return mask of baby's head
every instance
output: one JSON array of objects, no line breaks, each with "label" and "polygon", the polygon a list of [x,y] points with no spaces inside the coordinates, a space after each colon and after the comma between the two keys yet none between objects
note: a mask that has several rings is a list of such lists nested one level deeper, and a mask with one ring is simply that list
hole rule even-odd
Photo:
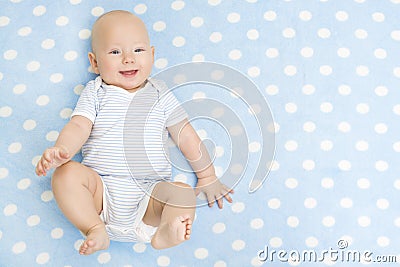
[{"label": "baby's head", "polygon": [[149,76],[154,62],[154,47],[150,47],[150,40],[144,22],[128,11],[117,10],[106,13],[97,19],[92,29],[92,50],[89,54],[90,63],[95,73],[99,74],[104,82],[111,85],[117,86],[132,92],[142,87]]}]

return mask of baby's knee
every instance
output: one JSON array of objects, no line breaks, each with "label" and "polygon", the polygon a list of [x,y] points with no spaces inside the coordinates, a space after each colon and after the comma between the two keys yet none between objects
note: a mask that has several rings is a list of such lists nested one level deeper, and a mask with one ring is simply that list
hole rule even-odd
[{"label": "baby's knee", "polygon": [[178,198],[181,199],[186,200],[184,201],[188,203],[186,204],[194,205],[196,201],[196,199],[195,190],[189,185],[185,183],[181,182],[172,182],[173,186],[174,184],[174,189],[171,193]]},{"label": "baby's knee", "polygon": [[[62,186],[66,184],[66,183],[73,182],[76,170],[78,166],[77,167],[77,162],[70,161],[56,168],[52,176],[52,186]],[[76,178],[75,176],[75,182],[76,180],[77,176]]]}]

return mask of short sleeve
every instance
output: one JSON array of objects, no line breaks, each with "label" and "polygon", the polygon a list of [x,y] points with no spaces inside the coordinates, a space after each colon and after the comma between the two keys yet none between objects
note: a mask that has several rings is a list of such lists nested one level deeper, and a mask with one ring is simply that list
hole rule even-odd
[{"label": "short sleeve", "polygon": [[74,116],[78,115],[83,116],[87,118],[93,123],[94,123],[97,113],[96,108],[98,104],[97,97],[97,93],[95,87],[95,81],[90,81],[83,90],[79,98],[75,108],[71,115],[71,119]]},{"label": "short sleeve", "polygon": [[188,118],[188,115],[177,99],[171,91],[169,91],[164,95],[165,101],[165,114],[167,119],[166,120],[166,127],[169,127],[174,125],[178,123],[187,118]]}]

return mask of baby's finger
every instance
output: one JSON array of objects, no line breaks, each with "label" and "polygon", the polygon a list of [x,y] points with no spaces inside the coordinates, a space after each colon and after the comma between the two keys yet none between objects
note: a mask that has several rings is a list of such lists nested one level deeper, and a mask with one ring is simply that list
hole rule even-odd
[{"label": "baby's finger", "polygon": [[222,209],[223,207],[223,196],[222,195],[218,197],[217,202],[219,208]]},{"label": "baby's finger", "polygon": [[211,207],[214,205],[215,199],[214,195],[212,194],[206,194],[207,196],[208,206]]},{"label": "baby's finger", "polygon": [[43,154],[42,159],[43,161],[43,159],[49,162],[51,162],[53,157],[52,156],[54,155],[54,151],[51,149],[47,149]]}]

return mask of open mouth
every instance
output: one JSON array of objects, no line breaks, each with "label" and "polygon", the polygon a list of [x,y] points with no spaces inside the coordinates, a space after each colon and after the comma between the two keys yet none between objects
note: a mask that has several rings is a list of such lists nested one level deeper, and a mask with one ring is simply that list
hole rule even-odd
[{"label": "open mouth", "polygon": [[139,70],[129,70],[127,71],[120,71],[119,73],[124,76],[127,77],[131,77],[135,76],[138,71]]}]

